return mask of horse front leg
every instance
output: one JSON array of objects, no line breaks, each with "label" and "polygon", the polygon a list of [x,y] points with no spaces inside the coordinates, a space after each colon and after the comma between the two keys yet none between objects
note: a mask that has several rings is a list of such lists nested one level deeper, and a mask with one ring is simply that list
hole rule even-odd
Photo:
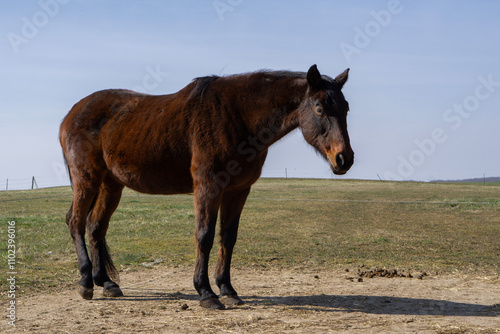
[{"label": "horse front leg", "polygon": [[219,300],[217,296],[213,291],[210,285],[208,271],[209,256],[213,245],[218,210],[220,205],[220,195],[210,192],[210,185],[206,183],[197,182],[197,186],[195,186],[194,193],[196,224],[195,240],[196,242],[196,250],[195,271],[193,280],[195,288],[200,296],[200,305],[205,308],[214,309],[224,309],[225,307]]},{"label": "horse front leg", "polygon": [[239,192],[225,193],[222,199],[221,210],[221,216],[220,237],[221,235],[219,254],[216,270],[216,283],[220,290],[221,296],[221,301],[226,305],[242,305],[243,301],[238,296],[231,283],[230,270],[231,260],[234,247],[237,237],[240,215],[250,190],[250,187]]}]

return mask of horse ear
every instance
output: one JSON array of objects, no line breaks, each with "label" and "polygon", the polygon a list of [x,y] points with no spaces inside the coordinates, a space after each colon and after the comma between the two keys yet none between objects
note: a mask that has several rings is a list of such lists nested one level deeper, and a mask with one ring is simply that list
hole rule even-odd
[{"label": "horse ear", "polygon": [[346,82],[348,78],[348,74],[350,69],[348,67],[345,71],[337,76],[334,81],[342,88]]},{"label": "horse ear", "polygon": [[316,64],[315,64],[310,67],[310,68],[307,73],[307,81],[310,87],[316,90],[320,90],[321,89],[323,85],[323,81],[320,73],[317,68]]}]

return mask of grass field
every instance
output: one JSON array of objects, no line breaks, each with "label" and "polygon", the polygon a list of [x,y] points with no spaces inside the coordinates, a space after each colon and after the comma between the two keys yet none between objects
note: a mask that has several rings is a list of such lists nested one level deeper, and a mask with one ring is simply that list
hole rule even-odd
[{"label": "grass field", "polygon": [[[486,184],[389,182],[350,180],[261,179],[254,186],[243,213],[238,242],[235,249],[233,265],[237,267],[284,267],[288,268],[341,266],[347,268],[361,266],[421,270],[433,272],[476,271],[498,274],[500,250],[500,184]],[[16,259],[17,283],[22,293],[26,294],[75,285],[78,276],[75,251],[64,220],[71,201],[71,187],[35,190],[0,192],[0,244],[3,276],[7,274],[7,229],[9,220],[16,221]],[[194,264],[194,217],[192,195],[150,196],[126,190],[119,207],[112,218],[107,238],[116,266],[121,270],[147,270],[150,264],[170,266]],[[6,280],[2,278],[0,289],[7,292]],[[212,262],[217,254],[214,249]]]}]

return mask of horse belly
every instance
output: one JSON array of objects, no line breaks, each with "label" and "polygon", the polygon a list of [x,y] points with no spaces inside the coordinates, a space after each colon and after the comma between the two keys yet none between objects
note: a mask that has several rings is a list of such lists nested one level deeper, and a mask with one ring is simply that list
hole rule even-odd
[{"label": "horse belly", "polygon": [[184,159],[180,156],[175,154],[163,154],[159,157],[152,157],[147,154],[133,155],[134,150],[130,150],[126,152],[120,152],[119,157],[104,154],[106,163],[111,174],[122,184],[134,190],[145,193],[156,194],[168,194],[191,193],[193,190],[193,180],[190,171],[190,164],[189,159]]},{"label": "horse belly", "polygon": [[193,191],[193,182],[190,170],[191,164],[191,155],[189,146],[184,137],[187,130],[180,121],[166,117],[160,117],[157,110],[141,112],[137,111],[125,112],[110,120],[102,129],[100,135],[103,158],[108,169],[116,179],[126,186],[140,192],[155,194],[189,193]]}]

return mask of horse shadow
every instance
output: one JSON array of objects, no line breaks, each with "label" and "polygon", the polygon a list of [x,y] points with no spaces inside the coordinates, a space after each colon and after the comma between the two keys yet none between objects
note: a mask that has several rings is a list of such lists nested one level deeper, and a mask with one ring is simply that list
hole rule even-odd
[{"label": "horse shadow", "polygon": [[[323,295],[289,296],[241,296],[245,304],[236,308],[250,308],[257,306],[283,306],[290,309],[310,311],[329,312],[360,312],[369,314],[402,315],[425,315],[448,316],[471,316],[494,317],[500,316],[500,304],[490,305],[485,305],[469,303],[463,303],[444,300],[387,296],[355,295]],[[173,293],[156,289],[132,289],[129,293],[125,290],[125,296],[117,299],[103,298],[94,298],[98,300],[119,301],[123,302],[132,301],[170,301],[198,301],[200,297],[196,294],[177,292]]]},{"label": "horse shadow", "polygon": [[243,298],[250,303],[283,306],[293,309],[300,310],[311,310],[323,312],[359,312],[371,314],[400,315],[427,315],[450,316],[474,316],[495,317],[500,316],[500,304],[490,305],[484,305],[468,303],[462,303],[443,300],[412,298],[388,296],[348,295],[313,295],[309,296],[300,296],[270,297],[254,296]]},{"label": "horse shadow", "polygon": [[150,288],[123,288],[122,286],[122,290],[125,296],[119,298],[101,297],[93,298],[93,300],[108,301],[114,302],[141,301],[176,301],[199,300],[199,296],[196,294],[188,294],[180,292],[169,292],[165,290],[161,289]]}]

